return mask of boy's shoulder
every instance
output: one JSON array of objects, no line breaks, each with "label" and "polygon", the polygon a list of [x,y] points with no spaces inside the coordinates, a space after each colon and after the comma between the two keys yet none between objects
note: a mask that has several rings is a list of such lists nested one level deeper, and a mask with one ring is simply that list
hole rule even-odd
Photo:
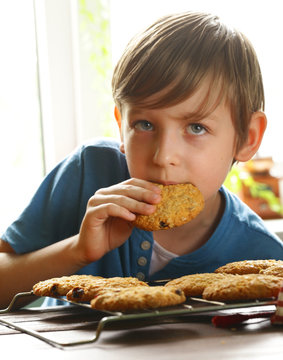
[{"label": "boy's shoulder", "polygon": [[111,138],[101,137],[97,137],[99,138],[95,138],[83,143],[83,144],[76,149],[78,151],[82,151],[80,152],[95,150],[95,149],[102,150],[108,150],[116,152],[116,151],[120,152],[119,148],[120,144],[120,143],[117,139]]},{"label": "boy's shoulder", "polygon": [[[45,186],[49,186],[49,182],[56,184],[62,184],[70,183],[75,184],[75,179],[79,183],[83,182],[88,184],[91,188],[104,187],[110,184],[123,181],[129,177],[125,155],[120,150],[120,143],[116,139],[108,138],[96,138],[83,143],[78,146],[67,156],[58,163],[47,175],[44,182]],[[102,182],[106,180],[106,185]]]},{"label": "boy's shoulder", "polygon": [[91,161],[95,158],[98,162],[100,158],[106,160],[113,157],[118,158],[122,161],[124,161],[125,156],[121,153],[120,148],[120,143],[117,139],[100,137],[89,140],[78,146],[67,156],[67,160],[68,159],[72,161],[77,159],[80,162],[82,158],[85,161]]},{"label": "boy's shoulder", "polygon": [[232,223],[235,227],[239,227],[237,231],[241,231],[240,229],[250,235],[251,232],[256,232],[257,236],[261,236],[269,238],[276,238],[276,235],[269,231],[265,224],[264,220],[257,214],[236,195],[231,192],[223,186],[220,191],[225,200],[225,210],[221,221],[225,227],[228,223],[231,227]]},{"label": "boy's shoulder", "polygon": [[110,178],[115,182],[123,181],[130,176],[128,174],[128,169],[125,156],[120,150],[120,143],[118,140],[111,138],[96,138],[87,142],[86,142],[77,148],[71,155],[70,160],[76,164],[75,166],[83,171],[84,176],[102,179]]}]

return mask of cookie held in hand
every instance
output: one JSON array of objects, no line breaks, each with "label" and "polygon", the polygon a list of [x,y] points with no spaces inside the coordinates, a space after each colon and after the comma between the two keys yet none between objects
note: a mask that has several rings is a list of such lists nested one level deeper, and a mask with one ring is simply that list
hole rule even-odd
[{"label": "cookie held in hand", "polygon": [[133,223],[138,228],[149,231],[164,230],[180,226],[194,219],[202,210],[204,206],[204,200],[202,195],[198,188],[191,184],[175,184],[169,185],[155,184],[161,188],[161,195],[162,199],[160,203],[156,205],[156,211],[150,215],[137,215],[137,216]]}]

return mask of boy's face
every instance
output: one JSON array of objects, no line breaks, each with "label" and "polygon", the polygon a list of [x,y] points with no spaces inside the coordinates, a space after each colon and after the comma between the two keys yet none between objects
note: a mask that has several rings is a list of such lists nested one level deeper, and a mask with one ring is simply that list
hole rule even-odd
[{"label": "boy's face", "polygon": [[125,153],[131,177],[139,178],[150,181],[164,184],[185,183],[191,183],[199,188],[206,201],[217,193],[231,167],[233,160],[236,156],[235,151],[235,132],[228,106],[222,101],[211,114],[200,120],[194,116],[206,93],[205,89],[200,88],[193,96],[178,104],[167,108],[157,109],[148,109],[126,104],[123,108],[123,113],[121,133],[121,151]]}]

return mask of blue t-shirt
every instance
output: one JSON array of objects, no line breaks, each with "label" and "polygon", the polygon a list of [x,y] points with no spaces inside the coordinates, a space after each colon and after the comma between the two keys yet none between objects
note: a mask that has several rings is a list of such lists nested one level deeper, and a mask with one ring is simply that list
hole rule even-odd
[{"label": "blue t-shirt", "polygon": [[[128,170],[125,157],[119,150],[119,143],[113,140],[105,139],[100,139],[79,148],[59,164],[44,180],[28,206],[14,223],[7,230],[1,237],[12,246],[16,253],[25,253],[39,249],[74,235],[79,232],[81,222],[84,216],[88,200],[99,188],[106,187],[123,181],[129,178]],[[149,277],[149,270],[151,258],[153,241],[152,233],[134,228],[132,233],[128,240],[120,247],[111,251],[98,261],[92,263],[78,271],[78,274],[87,274],[100,275],[105,277],[120,276],[135,276],[146,280],[165,279],[177,277],[192,273],[211,272],[217,268],[229,262],[250,259],[283,259],[283,244],[279,238],[266,229],[262,220],[237,197],[222,186],[220,191],[225,201],[225,209],[219,224],[210,238],[203,246],[189,254],[174,258],[162,269]]]}]

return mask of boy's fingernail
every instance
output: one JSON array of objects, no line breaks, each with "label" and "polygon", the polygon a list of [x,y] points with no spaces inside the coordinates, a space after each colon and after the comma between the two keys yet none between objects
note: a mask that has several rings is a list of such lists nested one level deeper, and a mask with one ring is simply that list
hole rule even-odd
[{"label": "boy's fingernail", "polygon": [[158,194],[153,194],[152,196],[152,200],[156,201],[160,201],[161,200],[161,196]]},{"label": "boy's fingernail", "polygon": [[154,212],[155,211],[155,207],[156,206],[152,205],[147,204],[146,207],[146,211],[150,212]]},{"label": "boy's fingernail", "polygon": [[161,188],[157,186],[155,186],[154,189],[155,192],[160,193],[161,193]]}]

